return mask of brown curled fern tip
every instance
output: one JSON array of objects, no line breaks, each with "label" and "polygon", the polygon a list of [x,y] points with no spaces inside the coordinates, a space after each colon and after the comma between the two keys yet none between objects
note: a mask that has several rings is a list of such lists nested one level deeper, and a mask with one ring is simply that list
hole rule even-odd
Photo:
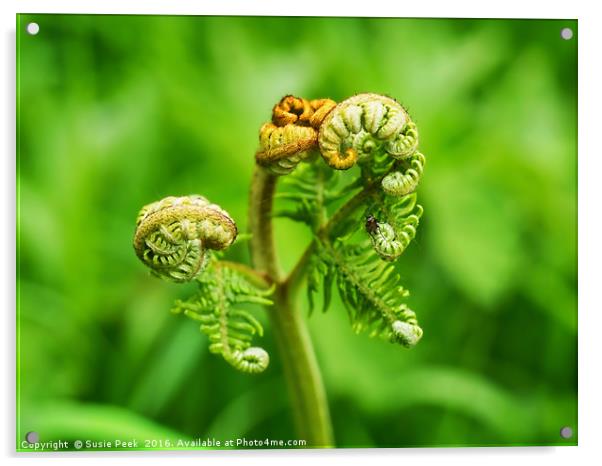
[{"label": "brown curled fern tip", "polygon": [[381,164],[396,160],[410,160],[411,172],[397,172],[385,181],[383,187],[389,194],[401,196],[413,191],[421,175],[425,156],[415,155],[419,140],[417,128],[404,107],[394,99],[387,96],[370,93],[363,93],[351,97],[337,104],[332,99],[317,99],[311,100],[290,95],[283,97],[273,108],[271,121],[263,125],[260,131],[260,146],[255,157],[257,163],[276,176],[290,174],[300,162],[310,160],[318,152],[330,167],[339,170],[346,170],[357,164]]},{"label": "brown curled fern tip", "polygon": [[260,130],[260,147],[255,156],[257,163],[276,175],[285,175],[293,171],[300,162],[307,160],[314,155],[318,140],[318,130],[326,115],[336,106],[335,102],[329,99],[323,99],[309,100],[289,95],[282,98],[274,107],[272,113],[272,121],[264,124]]},{"label": "brown curled fern tip", "polygon": [[285,126],[290,124],[294,124],[298,126],[309,126],[317,130],[328,113],[337,105],[335,101],[328,99],[318,99],[310,100],[289,95],[287,95],[280,100],[274,107],[272,113],[272,122],[277,126]]}]

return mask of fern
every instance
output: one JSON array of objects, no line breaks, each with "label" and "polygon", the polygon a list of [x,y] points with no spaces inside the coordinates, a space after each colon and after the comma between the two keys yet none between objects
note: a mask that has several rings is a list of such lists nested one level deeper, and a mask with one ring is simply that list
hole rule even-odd
[{"label": "fern", "polygon": [[[327,164],[320,164],[312,157],[308,157],[280,182],[285,189],[274,197],[294,205],[277,211],[275,215],[306,223],[314,233],[315,252],[309,259],[307,290],[311,314],[316,306],[315,297],[321,286],[324,292],[322,310],[327,311],[332,298],[333,286],[337,288],[356,332],[364,331],[408,347],[414,346],[422,336],[415,314],[404,302],[409,293],[403,288],[391,262],[399,258],[415,237],[423,210],[417,203],[416,189],[422,176],[425,157],[418,151],[418,131],[405,109],[392,99],[372,94],[362,94],[346,100],[333,109],[323,120],[318,139],[320,153]],[[347,204],[349,208],[330,216],[329,207],[358,188],[362,190]],[[347,178],[347,184],[342,183],[341,172],[356,165],[360,168]],[[359,243],[351,241],[358,233],[362,238]]]},{"label": "fern", "polygon": [[[249,205],[249,242],[252,266],[217,260],[217,256],[228,249],[239,235],[236,224],[226,211],[201,196],[168,197],[143,207],[137,219],[133,244],[138,258],[157,276],[177,283],[195,281],[199,289],[190,299],[177,301],[172,311],[200,322],[200,330],[208,336],[210,351],[221,356],[235,368],[248,373],[264,372],[269,363],[269,354],[262,348],[252,345],[253,337],[264,335],[261,323],[241,305],[256,304],[267,306],[280,348],[299,430],[312,446],[327,446],[332,444],[326,399],[319,375],[294,298],[306,275],[310,314],[315,306],[315,297],[321,288],[323,292],[322,311],[329,309],[335,287],[341,297],[355,332],[368,333],[411,348],[423,337],[415,313],[404,303],[409,293],[402,285],[392,262],[400,257],[414,238],[423,212],[415,193],[423,174],[426,158],[418,150],[419,138],[417,128],[404,106],[388,96],[367,93],[353,96],[339,103],[327,98],[311,100],[287,95],[272,108],[272,118],[261,127]],[[306,224],[312,231],[313,241],[288,276],[283,277],[278,263],[272,217],[283,217]]]},{"label": "fern", "polygon": [[[371,239],[374,250],[383,260],[393,261],[400,257],[416,235],[418,226],[423,213],[423,208],[416,203],[417,197],[415,193],[398,198],[388,196],[378,192],[373,201],[369,203],[365,213],[367,220],[365,226],[367,232]],[[372,224],[368,223],[369,218],[373,220]]]},{"label": "fern", "polygon": [[274,289],[261,289],[251,283],[244,275],[216,260],[212,260],[202,275],[196,279],[199,286],[197,293],[187,300],[178,300],[171,312],[181,314],[201,323],[200,330],[209,337],[209,349],[212,353],[222,355],[225,360],[239,370],[249,373],[263,372],[269,364],[269,354],[261,347],[250,347],[254,335],[263,336],[263,329],[259,321],[248,311],[236,307],[241,304],[273,305],[268,297]]},{"label": "fern", "polygon": [[367,331],[372,337],[379,336],[391,342],[399,343],[407,347],[412,347],[421,339],[423,331],[419,326],[414,312],[408,308],[404,301],[410,294],[401,284],[400,278],[392,264],[382,261],[374,253],[368,242],[354,245],[349,245],[339,239],[332,244],[325,242],[320,242],[310,273],[308,290],[311,296],[310,303],[314,302],[313,295],[317,290],[318,277],[323,276],[324,310],[328,308],[331,298],[332,287],[335,283],[349,316],[353,329],[356,333]]}]

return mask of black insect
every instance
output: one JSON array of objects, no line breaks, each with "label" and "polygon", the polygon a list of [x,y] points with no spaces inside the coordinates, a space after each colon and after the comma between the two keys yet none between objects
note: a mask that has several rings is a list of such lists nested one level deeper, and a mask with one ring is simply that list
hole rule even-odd
[{"label": "black insect", "polygon": [[379,227],[379,224],[377,220],[374,216],[370,215],[366,217],[365,227],[366,231],[370,234],[374,234],[378,231]]}]

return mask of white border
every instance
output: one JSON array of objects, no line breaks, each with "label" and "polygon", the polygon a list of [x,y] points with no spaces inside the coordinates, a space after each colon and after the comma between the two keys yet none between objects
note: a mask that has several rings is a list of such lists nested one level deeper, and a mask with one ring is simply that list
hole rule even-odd
[{"label": "white border", "polygon": [[537,18],[576,18],[579,1],[570,2],[550,1],[539,4],[516,0],[508,0],[494,4],[475,1],[446,1],[394,2],[390,0],[378,0],[362,1],[328,2],[317,0],[307,0],[295,2],[285,2],[281,0],[264,0],[260,2],[250,2],[246,0],[226,0],[218,2],[192,2],[185,0],[147,0],[143,2],[128,0],[108,0],[83,2],[76,0],[55,0],[50,2],[41,0],[22,0],[11,2],[18,5],[18,12],[43,13],[166,14],[242,15],[305,16],[385,16],[422,17],[426,16],[447,17],[512,17]]},{"label": "white border", "polygon": [[[327,3],[323,0],[304,0],[300,2],[266,1],[223,1],[205,4],[182,0],[103,0],[86,2],[71,0],[3,0],[2,7],[2,101],[6,106],[1,114],[1,131],[4,153],[2,170],[3,218],[0,246],[2,261],[1,296],[7,297],[4,317],[0,391],[5,415],[1,425],[2,453],[8,464],[30,464],[37,460],[74,461],[78,464],[98,464],[103,461],[118,463],[124,460],[153,465],[176,459],[180,464],[218,463],[257,464],[304,464],[309,461],[324,463],[364,464],[371,459],[387,464],[412,464],[505,465],[512,463],[544,463],[548,465],[589,464],[596,458],[599,441],[602,391],[600,357],[600,335],[602,310],[596,265],[601,261],[600,244],[602,233],[600,218],[602,141],[600,134],[601,85],[602,79],[600,60],[601,28],[593,6],[595,2],[579,1],[549,1],[540,3],[510,0],[494,3],[462,0],[406,2],[395,4],[390,0],[350,1]],[[15,16],[16,12],[45,13],[163,14],[193,14],[321,16],[487,17],[578,18],[579,62],[579,357],[579,447],[368,450],[306,451],[161,452],[70,454],[34,456],[14,453],[14,348],[15,180],[15,101],[14,52]]]}]

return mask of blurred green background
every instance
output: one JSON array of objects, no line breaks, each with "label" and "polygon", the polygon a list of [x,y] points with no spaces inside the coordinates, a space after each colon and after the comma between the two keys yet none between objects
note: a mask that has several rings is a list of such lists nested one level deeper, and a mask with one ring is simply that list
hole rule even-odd
[{"label": "blurred green background", "polygon": [[[18,17],[18,173],[19,227],[18,441],[29,431],[39,431],[41,440],[196,437],[295,439],[280,363],[264,310],[258,312],[268,331],[261,344],[272,353],[271,369],[256,378],[241,374],[207,351],[207,341],[193,322],[168,313],[174,299],[191,295],[193,285],[178,286],[152,278],[135,256],[131,245],[135,216],[142,205],[169,195],[200,193],[227,209],[245,232],[248,191],[259,126],[270,117],[271,108],[284,94],[342,99],[359,92],[381,92],[401,100],[417,123],[428,163],[418,196],[426,211],[416,240],[397,265],[426,336],[412,351],[352,332],[339,300],[327,314],[314,313],[308,321],[326,384],[338,447],[575,444],[558,436],[562,426],[577,428],[577,257],[576,39],[561,40],[561,27],[577,28],[576,21],[538,20],[471,20],[22,15]],[[284,267],[293,265],[310,238],[304,227],[279,219],[276,230]],[[246,244],[233,246],[228,258],[248,262]],[[29,21],[39,22],[40,34],[31,37],[24,30]]]}]

